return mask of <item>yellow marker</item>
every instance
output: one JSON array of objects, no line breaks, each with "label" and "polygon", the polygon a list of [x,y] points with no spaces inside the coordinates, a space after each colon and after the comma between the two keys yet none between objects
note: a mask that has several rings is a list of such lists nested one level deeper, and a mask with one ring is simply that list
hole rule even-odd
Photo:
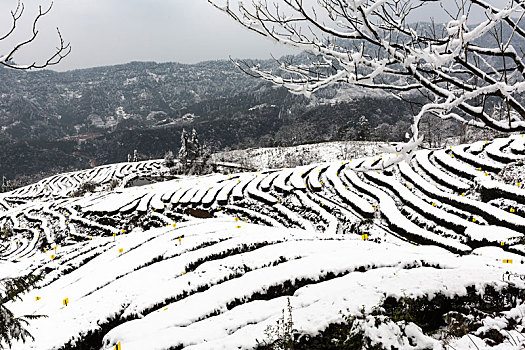
[{"label": "yellow marker", "polygon": [[54,246],[53,249],[56,250],[57,248],[57,246]]},{"label": "yellow marker", "polygon": [[66,306],[70,303],[69,302],[68,298],[65,298],[63,301],[63,305]]},{"label": "yellow marker", "polygon": [[513,209],[512,207],[510,210],[511,213],[514,213],[515,211],[514,207]]},{"label": "yellow marker", "polygon": [[47,252],[47,249],[44,249],[44,252]]},{"label": "yellow marker", "polygon": [[433,204],[431,205],[435,207],[437,205],[435,203],[431,203]]},{"label": "yellow marker", "polygon": [[176,227],[176,223],[173,223],[173,227]]},{"label": "yellow marker", "polygon": [[454,154],[452,154],[451,157],[454,158]]},{"label": "yellow marker", "polygon": [[239,221],[239,218],[236,217],[235,220],[236,222]]},{"label": "yellow marker", "polygon": [[41,300],[41,297],[36,296],[38,297],[35,298],[37,302],[38,301]]},{"label": "yellow marker", "polygon": [[485,176],[488,176],[490,174],[486,173],[485,172]]},{"label": "yellow marker", "polygon": [[373,206],[373,209],[376,210],[378,208],[375,206]]},{"label": "yellow marker", "polygon": [[179,244],[181,241],[181,237],[178,237]]},{"label": "yellow marker", "polygon": [[517,183],[517,186],[521,186],[521,183]]},{"label": "yellow marker", "polygon": [[119,253],[123,253],[123,248],[120,248],[119,251]]},{"label": "yellow marker", "polygon": [[505,243],[503,241],[499,244],[502,246],[504,246]]},{"label": "yellow marker", "polygon": [[121,350],[121,344],[119,341],[115,347],[115,350]]},{"label": "yellow marker", "polygon": [[472,221],[475,222],[478,220],[475,218],[473,218]]},{"label": "yellow marker", "polygon": [[125,231],[125,229],[122,229],[121,232],[124,233]]},{"label": "yellow marker", "polygon": [[116,235],[116,233],[113,233],[113,237],[117,236]]},{"label": "yellow marker", "polygon": [[462,193],[461,196],[465,196],[465,193]]},{"label": "yellow marker", "polygon": [[513,260],[511,259],[505,259],[504,258],[503,263],[507,263],[512,264]]},{"label": "yellow marker", "polygon": [[480,171],[483,169],[480,167],[477,169]]},{"label": "yellow marker", "polygon": [[169,309],[168,308],[167,306],[165,309],[164,307],[164,311]]},{"label": "yellow marker", "polygon": [[241,226],[236,226],[236,228],[241,228]]},{"label": "yellow marker", "polygon": [[367,240],[368,238],[368,234],[365,234],[361,235],[361,236],[363,240]]},{"label": "yellow marker", "polygon": [[92,237],[89,237],[89,240],[92,240]]},{"label": "yellow marker", "polygon": [[72,235],[72,239],[75,239],[74,235],[73,237]]}]

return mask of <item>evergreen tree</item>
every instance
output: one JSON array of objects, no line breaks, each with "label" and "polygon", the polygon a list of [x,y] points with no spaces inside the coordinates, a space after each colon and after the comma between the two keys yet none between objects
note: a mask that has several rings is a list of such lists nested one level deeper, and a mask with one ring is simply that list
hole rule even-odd
[{"label": "evergreen tree", "polygon": [[8,182],[5,176],[3,176],[2,179],[2,183],[0,188],[0,192],[7,192],[8,190]]},{"label": "evergreen tree", "polygon": [[356,140],[360,141],[369,140],[370,138],[370,125],[368,120],[363,114],[359,119],[356,126]]},{"label": "evergreen tree", "polygon": [[211,160],[211,150],[209,146],[205,144],[204,144],[202,148],[201,155],[202,166],[201,169],[201,174],[207,174],[212,172],[212,168],[210,164]]},{"label": "evergreen tree", "polygon": [[139,158],[138,160],[138,151],[136,150],[134,150],[133,158],[133,162],[138,162]]},{"label": "evergreen tree", "polygon": [[132,157],[131,154],[128,153],[127,157],[127,161],[130,162],[132,161]]},{"label": "evergreen tree", "polygon": [[[22,300],[21,296],[36,285],[43,277],[38,274],[29,274],[29,275],[12,278],[5,277],[0,279],[0,349],[5,349],[5,345],[10,348],[14,339],[16,341],[21,340],[24,342],[29,339],[35,340],[25,328],[28,324],[30,320],[46,316],[36,315],[25,315],[17,317],[7,308],[6,303],[16,300]],[[4,226],[0,232],[0,241],[4,241],[12,237],[12,228]]]},{"label": "evergreen tree", "polygon": [[175,161],[174,156],[172,151],[171,150],[167,152],[166,153],[164,157],[164,163],[163,161],[164,166],[168,167],[169,168],[173,167],[175,165]]},{"label": "evergreen tree", "polygon": [[199,141],[198,137],[197,132],[194,128],[192,131],[191,139],[189,143],[188,151],[189,155],[189,160],[193,162],[199,158],[200,158],[201,154],[200,144]]},{"label": "evergreen tree", "polygon": [[5,349],[4,345],[10,348],[13,340],[21,340],[25,343],[29,339],[34,340],[33,336],[25,328],[29,323],[30,320],[48,316],[36,315],[25,315],[17,317],[6,307],[6,303],[15,300],[22,300],[21,295],[25,293],[30,289],[35,287],[36,283],[43,278],[39,275],[33,275],[29,275],[15,278],[6,278],[0,279],[0,349]]},{"label": "evergreen tree", "polygon": [[184,169],[187,163],[189,157],[188,150],[188,137],[187,133],[185,129],[183,129],[181,136],[181,146],[179,150],[178,157],[180,163]]}]

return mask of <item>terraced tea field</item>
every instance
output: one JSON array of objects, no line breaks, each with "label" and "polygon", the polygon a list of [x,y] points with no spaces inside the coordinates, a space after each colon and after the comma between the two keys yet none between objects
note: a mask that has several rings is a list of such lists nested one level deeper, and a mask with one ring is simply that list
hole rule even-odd
[{"label": "terraced tea field", "polygon": [[[298,343],[313,349],[312,341],[351,320],[361,336],[380,346],[412,349],[467,348],[474,345],[479,348],[518,349],[525,344],[523,294],[525,214],[525,182],[504,183],[497,174],[508,165],[525,158],[525,136],[515,136],[436,150],[419,150],[411,161],[383,170],[381,164],[400,155],[393,154],[247,173],[185,177],[141,186],[125,187],[138,177],[158,177],[167,172],[160,161],[123,163],[55,176],[0,196],[0,224],[13,228],[13,237],[0,247],[0,277],[45,271],[45,277],[40,286],[9,306],[16,314],[41,314],[49,316],[32,321],[28,328],[35,338],[34,343],[15,344],[13,349],[113,349],[120,343],[122,349],[252,349],[265,339],[265,328],[275,325],[289,301]],[[484,321],[448,341],[434,331],[446,329],[442,320],[419,327],[409,319],[399,320],[389,314],[389,305],[404,300],[447,301],[441,315],[466,303],[486,311],[486,298],[502,299],[498,309],[481,317]],[[96,184],[95,192],[79,193],[84,183]],[[496,344],[488,329],[502,334]]]}]

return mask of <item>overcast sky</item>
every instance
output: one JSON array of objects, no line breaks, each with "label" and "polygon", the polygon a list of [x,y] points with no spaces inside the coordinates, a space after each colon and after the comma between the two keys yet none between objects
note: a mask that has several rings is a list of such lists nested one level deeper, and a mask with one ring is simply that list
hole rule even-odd
[{"label": "overcast sky", "polygon": [[[205,0],[55,0],[51,13],[42,19],[38,41],[22,52],[16,58],[17,63],[27,63],[30,58],[43,57],[51,52],[57,41],[55,27],[59,27],[65,39],[72,43],[73,51],[62,63],[54,68],[61,71],[89,67],[126,63],[132,61],[155,61],[159,62],[174,61],[185,63],[193,63],[205,60],[218,59],[225,59],[229,56],[247,58],[269,58],[271,54],[278,57],[291,51],[246,30],[225,15],[214,8]],[[50,4],[50,0],[23,0],[26,7],[25,18],[27,22],[21,22],[15,38],[20,39],[26,35],[39,4],[45,7]],[[9,11],[16,7],[17,0],[0,0],[0,34],[5,30],[9,21]],[[9,43],[3,42],[0,46],[0,53],[6,50]],[[419,13],[424,17],[436,13],[429,10]]]}]

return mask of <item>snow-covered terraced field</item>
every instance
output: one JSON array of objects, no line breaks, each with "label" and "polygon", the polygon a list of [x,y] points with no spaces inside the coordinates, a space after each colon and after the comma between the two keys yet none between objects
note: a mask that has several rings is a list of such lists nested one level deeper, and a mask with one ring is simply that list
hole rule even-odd
[{"label": "snow-covered terraced field", "polygon": [[[55,176],[0,196],[0,224],[13,229],[13,236],[0,247],[0,277],[46,271],[40,286],[9,306],[17,314],[41,314],[49,316],[32,321],[29,328],[36,342],[15,344],[12,349],[113,349],[120,342],[122,349],[254,349],[263,338],[266,327],[276,324],[289,298],[295,327],[299,334],[315,337],[332,326],[358,315],[368,334],[384,347],[444,349],[445,343],[409,323],[403,332],[392,322],[385,331],[372,320],[375,309],[391,298],[460,298],[525,287],[521,278],[505,279],[501,277],[525,275],[525,189],[521,183],[507,184],[498,181],[497,173],[510,163],[524,158],[525,136],[516,135],[509,138],[452,147],[445,150],[421,150],[412,160],[383,171],[376,166],[380,157],[396,157],[396,154],[249,173],[187,177],[135,187],[124,187],[132,178],[162,174],[162,161],[117,164]],[[457,349],[474,344],[479,348],[490,346],[480,330],[448,342]],[[500,348],[519,349],[525,340],[516,329],[503,333]],[[97,190],[75,197],[75,193],[86,182],[96,183]],[[109,189],[113,180],[122,185]],[[504,329],[502,321],[492,329]],[[522,311],[518,305],[509,315]],[[375,168],[364,173],[363,167]]]}]

